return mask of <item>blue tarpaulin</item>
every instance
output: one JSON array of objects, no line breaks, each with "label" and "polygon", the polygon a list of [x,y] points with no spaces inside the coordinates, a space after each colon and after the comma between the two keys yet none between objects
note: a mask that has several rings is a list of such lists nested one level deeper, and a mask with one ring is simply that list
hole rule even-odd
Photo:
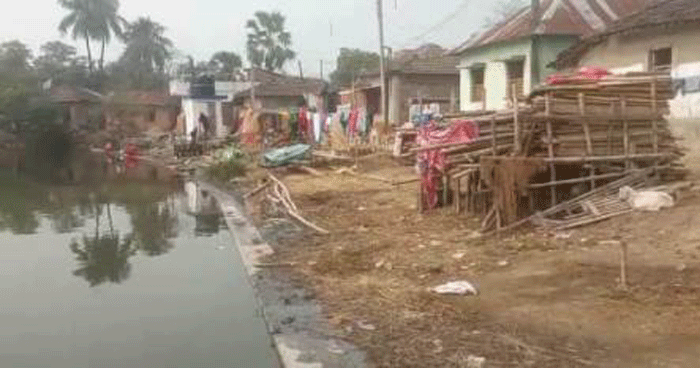
[{"label": "blue tarpaulin", "polygon": [[287,165],[295,161],[305,160],[307,154],[311,148],[311,146],[307,144],[296,144],[268,151],[263,156],[263,161],[262,165],[266,167],[275,167]]}]

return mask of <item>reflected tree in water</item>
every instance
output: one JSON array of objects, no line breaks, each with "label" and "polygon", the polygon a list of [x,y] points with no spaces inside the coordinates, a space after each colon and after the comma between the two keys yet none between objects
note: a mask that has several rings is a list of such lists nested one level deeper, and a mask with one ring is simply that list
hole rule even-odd
[{"label": "reflected tree in water", "polygon": [[105,204],[109,225],[109,234],[100,235],[100,218],[103,213],[102,204],[96,204],[94,208],[95,220],[95,232],[94,236],[83,235],[81,241],[74,240],[69,247],[75,255],[80,267],[72,273],[76,276],[83,277],[89,282],[91,287],[107,282],[119,283],[129,278],[131,267],[127,259],[137,252],[131,236],[121,239],[119,233],[114,231],[111,215],[110,204]]},{"label": "reflected tree in water", "polygon": [[39,226],[36,211],[38,207],[37,200],[43,198],[45,194],[33,187],[25,184],[14,177],[4,175],[0,175],[0,230],[4,230],[8,229],[15,234],[34,234]]},{"label": "reflected tree in water", "polygon": [[49,200],[51,207],[49,215],[52,223],[52,227],[55,232],[60,234],[72,232],[74,229],[83,227],[86,224],[84,219],[86,216],[78,211],[79,208],[72,203],[66,203],[61,192],[49,193]]},{"label": "reflected tree in water", "polygon": [[157,256],[167,253],[173,246],[171,240],[177,236],[178,219],[171,198],[165,202],[159,203],[149,203],[138,205],[133,205],[127,206],[127,210],[130,214],[133,231],[132,237],[137,248],[149,256]]}]

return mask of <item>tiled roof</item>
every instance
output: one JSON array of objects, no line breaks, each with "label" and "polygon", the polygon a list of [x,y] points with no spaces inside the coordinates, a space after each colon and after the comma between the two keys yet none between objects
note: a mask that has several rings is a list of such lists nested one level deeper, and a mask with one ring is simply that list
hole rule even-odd
[{"label": "tiled roof", "polygon": [[109,102],[115,104],[131,105],[150,106],[177,106],[178,102],[177,97],[171,96],[166,92],[152,91],[127,91],[125,92],[120,92],[109,96]]},{"label": "tiled roof", "polygon": [[659,0],[651,5],[620,20],[611,25],[606,31],[597,33],[585,38],[575,45],[560,54],[557,61],[557,65],[561,67],[571,66],[577,62],[580,57],[589,49],[603,41],[612,34],[632,32],[643,29],[674,24],[678,25],[695,24],[700,23],[700,0]]},{"label": "tiled roof", "polygon": [[[604,30],[621,18],[643,8],[651,0],[542,0],[539,7],[539,20],[535,26],[535,34],[542,35],[572,35],[585,37]],[[458,54],[467,50],[495,43],[513,40],[530,36],[532,32],[532,6],[527,6],[501,22],[472,37],[452,51],[452,54]]]},{"label": "tiled roof", "polygon": [[[414,49],[410,49],[398,50],[389,61],[387,67],[387,71],[396,73],[413,74],[459,74],[457,67],[459,60],[457,56],[445,55],[446,50],[439,46],[434,44],[427,44]],[[364,74],[364,76],[376,76],[380,74],[378,69]]]},{"label": "tiled roof", "polygon": [[99,102],[103,97],[102,95],[86,88],[69,86],[67,85],[61,85],[50,90],[50,99],[54,102],[60,103],[81,102]]},{"label": "tiled roof", "polygon": [[[327,84],[324,80],[313,78],[302,78],[294,76],[289,76],[259,69],[255,69],[249,72],[254,73],[255,91],[256,96],[300,96],[304,94],[313,94],[320,95],[326,90]],[[240,94],[249,92],[249,89],[244,92],[238,93]]]},{"label": "tiled roof", "polygon": [[459,62],[459,58],[455,56],[436,56],[438,57],[420,58],[413,58],[401,64],[397,63],[389,63],[389,70],[392,71],[409,74],[459,74],[457,67]]}]

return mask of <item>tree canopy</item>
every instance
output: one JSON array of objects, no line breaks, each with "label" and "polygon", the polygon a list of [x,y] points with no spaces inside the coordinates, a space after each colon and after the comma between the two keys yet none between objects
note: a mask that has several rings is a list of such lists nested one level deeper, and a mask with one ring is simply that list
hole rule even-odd
[{"label": "tree canopy", "polygon": [[210,64],[212,68],[216,74],[228,75],[229,78],[242,67],[242,62],[241,58],[237,53],[225,51],[221,51],[214,54],[210,60]]},{"label": "tree canopy", "polygon": [[248,31],[247,50],[247,54],[248,60],[252,66],[272,71],[281,70],[286,62],[295,58],[296,54],[291,48],[292,43],[291,38],[291,33],[284,28],[285,18],[280,12],[265,12],[259,11],[254,14],[254,19],[248,20],[246,27]]},{"label": "tree canopy", "polygon": [[119,61],[113,66],[112,71],[117,74],[124,75],[129,79],[132,88],[155,88],[166,80],[165,67],[173,52],[173,42],[164,35],[166,28],[147,17],[142,17],[127,26],[123,37],[126,44],[126,48]]},{"label": "tree canopy", "polygon": [[379,70],[379,55],[373,52],[369,52],[357,49],[341,48],[340,53],[337,59],[337,69],[331,73],[330,78],[331,84],[337,87],[346,87],[352,84],[353,79],[365,72]]}]

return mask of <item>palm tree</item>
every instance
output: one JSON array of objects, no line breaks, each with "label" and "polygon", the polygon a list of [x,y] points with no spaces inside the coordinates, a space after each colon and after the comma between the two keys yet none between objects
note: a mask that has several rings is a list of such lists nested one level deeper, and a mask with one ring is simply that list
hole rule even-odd
[{"label": "palm tree", "polygon": [[99,32],[101,43],[102,41],[99,63],[99,70],[104,72],[104,54],[106,45],[111,41],[112,34],[122,38],[123,34],[123,26],[128,24],[125,19],[118,15],[117,13],[119,6],[118,0],[94,0],[96,7],[96,13],[99,23],[98,34]]},{"label": "palm tree", "polygon": [[278,12],[269,13],[260,11],[255,13],[255,19],[248,20],[245,28],[248,28],[247,53],[248,59],[252,66],[257,67],[264,67],[265,69],[273,71],[282,69],[284,63],[295,58],[296,54],[291,49],[291,34],[284,29],[285,17]]},{"label": "palm tree", "polygon": [[163,74],[166,62],[171,56],[173,44],[168,38],[164,37],[165,27],[147,17],[141,17],[133,23],[127,25],[124,35],[124,40],[126,43],[126,48],[121,58],[123,62],[127,63],[130,68],[136,69],[139,74],[144,73],[152,73],[156,71]]},{"label": "palm tree", "polygon": [[70,28],[73,39],[85,38],[90,73],[93,71],[92,54],[90,44],[90,39],[97,40],[102,42],[102,48],[99,63],[100,70],[103,70],[104,58],[104,51],[105,45],[111,40],[112,32],[119,37],[122,33],[122,24],[127,23],[117,13],[119,6],[118,0],[58,0],[59,4],[70,12],[63,18],[59,25],[59,29],[62,34],[66,34]]},{"label": "palm tree", "polygon": [[69,11],[69,14],[62,19],[58,28],[61,33],[66,34],[70,28],[73,39],[84,38],[86,43],[86,47],[89,67],[90,72],[92,72],[92,57],[90,45],[90,39],[98,38],[98,34],[92,5],[92,0],[58,0],[60,5]]}]

